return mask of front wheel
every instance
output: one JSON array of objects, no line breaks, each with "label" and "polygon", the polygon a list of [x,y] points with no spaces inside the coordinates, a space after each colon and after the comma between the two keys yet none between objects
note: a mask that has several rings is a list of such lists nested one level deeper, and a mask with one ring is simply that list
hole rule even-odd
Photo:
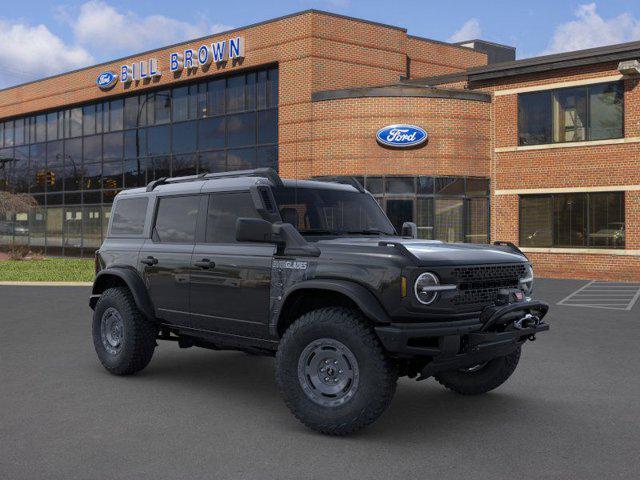
[{"label": "front wheel", "polygon": [[519,347],[511,353],[505,356],[493,359],[483,364],[476,365],[469,368],[453,370],[439,373],[434,377],[438,382],[447,388],[457,393],[464,395],[476,395],[486,393],[502,385],[514,372],[518,364],[521,353],[521,348]]},{"label": "front wheel", "polygon": [[375,421],[388,407],[396,389],[397,373],[395,366],[387,357],[377,337],[358,312],[344,308],[325,308],[310,312],[300,317],[287,331],[281,341],[276,358],[276,379],[281,393],[287,406],[301,422],[313,430],[332,435],[345,435],[353,433]]},{"label": "front wheel", "polygon": [[137,307],[129,290],[122,287],[107,289],[101,296],[95,307],[92,330],[94,347],[101,363],[109,372],[118,375],[127,375],[135,373],[146,367],[153,355],[156,344],[157,327],[145,318]]}]

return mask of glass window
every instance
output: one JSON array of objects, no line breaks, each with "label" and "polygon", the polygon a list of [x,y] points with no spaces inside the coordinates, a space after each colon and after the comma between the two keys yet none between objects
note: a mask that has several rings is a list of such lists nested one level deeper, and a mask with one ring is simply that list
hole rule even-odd
[{"label": "glass window", "polygon": [[262,109],[267,108],[268,104],[267,92],[268,88],[268,71],[262,70],[257,73],[257,83],[256,87],[257,105],[257,109]]},{"label": "glass window", "polygon": [[139,98],[136,94],[125,98],[124,101],[123,124],[123,128],[127,129],[139,127],[138,122],[139,104],[138,102]]},{"label": "glass window", "polygon": [[553,235],[553,196],[522,196],[520,203],[520,245],[527,247],[548,247],[552,245]]},{"label": "glass window", "polygon": [[172,176],[182,176],[195,175],[197,172],[197,158],[196,154],[187,154],[183,155],[177,155],[173,157],[172,168]]},{"label": "glass window", "polygon": [[413,195],[415,192],[414,181],[414,177],[386,177],[386,194],[409,194]]},{"label": "glass window", "polygon": [[100,247],[102,240],[102,210],[100,206],[89,206],[82,208],[82,214],[83,247],[96,249]]},{"label": "glass window", "polygon": [[246,74],[245,99],[245,110],[256,110],[256,74],[257,73],[254,72]]},{"label": "glass window", "polygon": [[127,188],[141,187],[147,184],[146,177],[146,169],[145,160],[137,158],[124,161],[124,187]]},{"label": "glass window", "polygon": [[581,247],[586,246],[586,211],[587,203],[585,194],[568,194],[566,195],[556,195],[554,198],[554,220],[555,224],[554,237],[554,245],[561,247]]},{"label": "glass window", "polygon": [[164,177],[171,177],[171,162],[170,157],[166,156],[157,156],[159,157],[154,157],[148,161],[147,166],[148,166],[147,175],[147,181],[158,179]]},{"label": "glass window", "polygon": [[161,155],[170,153],[170,134],[168,125],[153,127],[147,129],[148,155]]},{"label": "glass window", "polygon": [[146,130],[142,129],[136,129],[132,130],[124,131],[124,158],[133,158],[146,156]]},{"label": "glass window", "polygon": [[480,243],[485,244],[489,242],[488,222],[489,216],[489,202],[487,198],[472,198],[467,200],[467,225],[465,233],[465,242],[474,243]]},{"label": "glass window", "polygon": [[227,168],[229,171],[238,170],[244,170],[253,168],[256,162],[256,149],[252,147],[242,149],[228,150],[227,155]]},{"label": "glass window", "polygon": [[92,135],[96,133],[96,118],[95,105],[90,105],[83,107],[83,120],[84,118],[83,127],[83,135]]},{"label": "glass window", "polygon": [[64,176],[63,141],[55,141],[53,142],[48,142],[46,147],[47,155],[47,165],[45,179],[47,192],[63,191]]},{"label": "glass window", "polygon": [[465,189],[464,178],[460,177],[439,177],[435,179],[435,193],[441,195],[464,195]]},{"label": "glass window", "polygon": [[195,121],[188,121],[190,122],[174,123],[172,127],[172,153],[186,153],[196,151],[196,139],[197,129]]},{"label": "glass window", "polygon": [[224,148],[225,144],[226,131],[225,130],[226,123],[224,117],[217,117],[215,118],[211,118],[203,119],[198,122],[198,127],[199,131],[198,136],[198,148],[201,150],[207,150],[211,149]]},{"label": "glass window", "polygon": [[[4,144],[6,147],[10,147],[14,145],[14,121],[9,121],[5,122],[4,133]],[[46,132],[44,128],[41,128],[43,136],[41,141],[45,141],[45,137],[44,135]],[[40,116],[43,118],[44,120],[44,116]]]},{"label": "glass window", "polygon": [[204,152],[199,155],[198,173],[213,173],[222,172],[227,170],[226,165],[226,153],[223,151],[217,151],[213,152]]},{"label": "glass window", "polygon": [[123,129],[124,120],[123,119],[123,102],[122,98],[117,100],[113,100],[109,102],[109,131],[118,131]]},{"label": "glass window", "polygon": [[207,116],[213,116],[223,114],[225,111],[225,79],[221,79],[208,82],[207,87],[208,91],[207,110]]},{"label": "glass window", "polygon": [[69,125],[70,137],[82,136],[82,108],[74,108],[70,110],[70,115]]},{"label": "glass window", "polygon": [[153,105],[154,103],[154,124],[160,124],[167,123],[170,121],[171,105],[171,100],[170,91],[166,90],[164,91],[156,92],[153,94],[154,98]]},{"label": "glass window", "polygon": [[226,111],[230,113],[241,111],[245,110],[245,75],[236,75],[228,78],[226,88]]},{"label": "glass window", "polygon": [[63,221],[63,231],[65,254],[74,255],[78,255],[82,246],[82,207],[78,206],[76,207],[65,207]]},{"label": "glass window", "polygon": [[46,179],[46,149],[45,144],[35,144],[30,146],[29,180],[30,184],[29,189],[31,193],[39,193],[45,191]]},{"label": "glass window", "polygon": [[[25,119],[21,118],[14,121],[14,144],[17,146],[25,144],[25,136],[26,132],[25,125]],[[57,135],[52,138],[55,139],[57,138]],[[54,131],[54,134],[58,133]]]},{"label": "glass window", "polygon": [[[27,145],[19,147],[15,147],[14,154],[15,163],[13,169],[13,179],[12,183],[14,188],[17,193],[27,193],[29,186],[28,170],[29,158],[29,147]],[[0,151],[0,158],[4,156]]]},{"label": "glass window", "polygon": [[227,145],[230,147],[238,147],[256,144],[256,117],[255,113],[244,113],[242,114],[231,115],[227,116]]},{"label": "glass window", "polygon": [[113,219],[109,235],[141,235],[143,232],[145,221],[148,202],[148,198],[144,197],[142,198],[120,199],[115,206],[115,210],[113,214]]},{"label": "glass window", "polygon": [[425,239],[433,239],[434,235],[434,226],[433,198],[417,198],[416,203],[416,223],[418,230],[418,238]]},{"label": "glass window", "polygon": [[268,107],[278,107],[278,92],[279,84],[278,77],[279,73],[277,68],[271,68],[268,73]]},{"label": "glass window", "polygon": [[417,193],[422,194],[429,195],[434,193],[434,177],[418,176],[417,179]]},{"label": "glass window", "polygon": [[624,192],[612,192],[608,193],[586,193],[520,196],[520,245],[533,247],[616,248],[625,248],[625,227]]},{"label": "glass window", "polygon": [[414,206],[414,199],[386,199],[386,212],[389,219],[397,232],[401,232],[402,226],[405,222],[414,222],[414,214],[413,210]]},{"label": "glass window", "polygon": [[383,187],[383,177],[366,177],[366,188],[370,193],[374,194],[381,194],[384,192]]},{"label": "glass window", "polygon": [[587,89],[583,87],[558,90],[554,93],[552,110],[553,112],[553,142],[565,142],[582,141],[586,140],[587,120]]},{"label": "glass window", "polygon": [[624,248],[625,244],[625,226],[624,193],[595,193],[589,195],[589,245],[593,247],[616,248]]},{"label": "glass window", "polygon": [[107,110],[107,103],[100,103],[95,105],[96,111],[95,120],[96,118],[96,133],[101,133],[107,129],[105,125],[106,121],[104,117],[106,116]]},{"label": "glass window", "polygon": [[336,232],[351,232],[356,233],[369,231],[373,234],[380,232],[390,235],[394,233],[393,226],[384,215],[375,200],[369,195],[358,192],[328,189],[313,189],[289,187],[280,187],[273,190],[280,214],[284,222],[290,223],[304,235],[329,234]]},{"label": "glass window", "polygon": [[590,114],[590,131],[589,140],[595,140],[623,137],[623,84],[619,82],[592,86],[589,88]]},{"label": "glass window", "polygon": [[91,163],[100,162],[102,159],[102,135],[95,135],[93,136],[84,137],[83,142],[83,155],[84,163]]},{"label": "glass window", "polygon": [[623,111],[624,107],[622,82],[609,83],[523,94],[518,95],[519,112],[518,117],[519,145],[531,145],[558,142],[572,142],[623,137]]},{"label": "glass window", "polygon": [[277,114],[277,110],[271,109],[272,110],[258,111],[258,137],[257,142],[258,144],[277,143],[278,139]]},{"label": "glass window", "polygon": [[64,174],[65,190],[72,191],[76,191],[82,189],[82,174],[83,170],[82,165],[82,144],[83,140],[79,138],[64,141]]},{"label": "glass window", "polygon": [[[36,124],[35,122],[35,135],[36,139],[35,140],[37,143],[46,141],[46,115],[39,115],[35,117]],[[6,135],[5,139],[6,140]]]},{"label": "glass window", "polygon": [[466,194],[469,196],[489,196],[489,180],[481,178],[466,178]]},{"label": "glass window", "polygon": [[83,189],[88,190],[92,190],[101,188],[102,167],[102,163],[83,163]]},{"label": "glass window", "polygon": [[196,113],[196,118],[204,118],[207,114],[207,84],[203,83],[199,83],[193,87],[197,88]]},{"label": "glass window", "polygon": [[101,175],[102,184],[102,188],[107,189],[118,189],[122,188],[123,180],[123,170],[122,161],[114,161],[106,162],[106,160],[103,164],[102,177]]},{"label": "glass window", "polygon": [[117,133],[111,133],[103,135],[103,157],[104,161],[116,159],[121,159],[123,156],[123,135],[121,131]]},{"label": "glass window", "polygon": [[235,243],[236,229],[236,220],[241,217],[246,218],[260,218],[255,208],[250,193],[230,193],[228,194],[216,194],[209,197],[206,228],[206,243]]},{"label": "glass window", "polygon": [[189,119],[189,87],[185,85],[184,87],[174,88],[172,94],[172,106],[173,122],[182,121]]},{"label": "glass window", "polygon": [[457,199],[435,198],[435,239],[447,242],[464,242],[464,203],[463,199]]},{"label": "glass window", "polygon": [[278,147],[275,145],[269,146],[258,147],[256,153],[257,157],[257,161],[256,166],[259,168],[272,168],[276,170],[278,169]]},{"label": "glass window", "polygon": [[195,238],[196,224],[200,199],[198,195],[191,196],[167,197],[159,199],[158,211],[153,234],[154,240],[163,243],[193,243]]}]

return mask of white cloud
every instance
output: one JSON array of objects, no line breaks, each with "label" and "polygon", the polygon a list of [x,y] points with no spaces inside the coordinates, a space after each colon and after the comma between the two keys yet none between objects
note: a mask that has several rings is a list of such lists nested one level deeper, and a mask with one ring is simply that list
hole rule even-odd
[{"label": "white cloud", "polygon": [[161,15],[140,16],[130,11],[125,12],[119,11],[102,0],[92,0],[81,5],[77,17],[72,16],[67,12],[65,16],[73,32],[78,43],[86,46],[95,52],[104,55],[123,55],[183,41],[230,29],[231,27],[221,24],[210,24],[203,20],[196,22],[185,22]]},{"label": "white cloud", "polygon": [[54,34],[44,25],[33,26],[21,23],[0,20],[0,88],[55,74],[85,66],[94,62],[94,58],[87,50],[80,46],[67,44],[60,38]]},{"label": "white cloud", "polygon": [[453,43],[476,39],[480,37],[482,33],[479,21],[473,18],[463,24],[461,28],[448,38],[449,42]]},{"label": "white cloud", "polygon": [[562,24],[556,27],[554,34],[546,50],[541,54],[547,54],[584,49],[594,47],[631,41],[640,39],[640,20],[628,13],[624,13],[606,20],[598,14],[596,3],[582,4],[575,11],[576,19]]}]

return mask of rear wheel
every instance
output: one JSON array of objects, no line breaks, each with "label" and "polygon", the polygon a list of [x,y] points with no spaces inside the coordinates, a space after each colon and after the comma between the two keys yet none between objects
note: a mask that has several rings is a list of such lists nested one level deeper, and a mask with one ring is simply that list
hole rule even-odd
[{"label": "rear wheel", "polygon": [[103,366],[110,372],[117,375],[126,375],[135,373],[145,368],[151,359],[156,345],[157,327],[146,319],[138,309],[132,296],[128,289],[121,287],[107,289],[101,296],[95,307],[92,328],[94,346],[99,359]]},{"label": "rear wheel", "polygon": [[476,395],[486,393],[502,385],[514,372],[518,364],[521,353],[521,348],[519,347],[509,355],[493,359],[485,363],[467,368],[438,373],[435,378],[438,382],[447,388],[457,393],[464,395]]},{"label": "rear wheel", "polygon": [[276,358],[276,379],[285,403],[298,419],[308,427],[325,434],[342,435],[353,433],[375,421],[387,408],[395,392],[397,377],[395,365],[386,356],[375,333],[358,312],[344,308],[324,308],[303,315],[288,329],[281,341]]}]

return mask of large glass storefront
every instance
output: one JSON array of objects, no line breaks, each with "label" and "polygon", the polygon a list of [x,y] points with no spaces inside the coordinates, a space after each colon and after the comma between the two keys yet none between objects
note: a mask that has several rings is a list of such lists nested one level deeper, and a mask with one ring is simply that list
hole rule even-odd
[{"label": "large glass storefront", "polygon": [[489,180],[485,178],[467,177],[396,176],[395,176],[367,176],[355,178],[377,199],[398,232],[404,223],[409,221],[417,224],[419,238],[440,240],[450,242],[489,243]]},{"label": "large glass storefront", "polygon": [[132,95],[0,122],[0,190],[28,194],[36,200],[38,206],[27,211],[0,215],[0,245],[17,244],[28,245],[48,255],[91,255],[100,244],[108,223],[113,198],[121,189],[143,186],[155,178],[211,172],[278,166],[278,69],[274,67]]}]

